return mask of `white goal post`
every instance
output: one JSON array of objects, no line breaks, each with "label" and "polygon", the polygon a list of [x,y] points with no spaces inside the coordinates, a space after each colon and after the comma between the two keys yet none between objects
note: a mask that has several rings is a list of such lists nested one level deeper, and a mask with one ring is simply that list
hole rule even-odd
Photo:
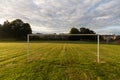
[{"label": "white goal post", "polygon": [[[96,53],[97,57],[97,59],[96,57],[98,64],[100,61],[100,35],[98,34],[48,34],[51,35],[61,35],[66,36],[64,35],[69,36],[97,36],[97,55]],[[27,37],[27,58],[29,63],[30,48],[30,43],[29,45],[30,41],[30,36],[40,36],[41,34],[28,34]],[[42,34],[42,35],[43,35],[44,34]]]}]

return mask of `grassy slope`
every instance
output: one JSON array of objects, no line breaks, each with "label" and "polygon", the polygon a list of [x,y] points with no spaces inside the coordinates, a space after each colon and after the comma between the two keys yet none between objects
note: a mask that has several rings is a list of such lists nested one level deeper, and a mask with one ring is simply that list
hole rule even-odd
[{"label": "grassy slope", "polygon": [[69,43],[63,42],[59,43],[55,42],[49,43],[50,42],[38,43],[31,43],[31,49],[30,54],[29,63],[27,63],[27,57],[26,53],[27,53],[26,49],[27,49],[26,43],[15,43],[11,42],[13,43],[0,43],[0,80],[114,80],[120,80],[120,62],[119,64],[120,58],[120,46],[118,45],[109,45],[103,44],[100,46],[101,56],[101,63],[97,64],[96,61],[96,44],[88,44],[90,43],[85,44],[71,43],[70,41]]}]

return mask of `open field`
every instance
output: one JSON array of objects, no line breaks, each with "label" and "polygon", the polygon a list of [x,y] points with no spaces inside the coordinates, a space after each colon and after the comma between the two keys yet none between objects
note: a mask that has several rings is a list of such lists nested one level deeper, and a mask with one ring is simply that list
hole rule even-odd
[{"label": "open field", "polygon": [[101,63],[96,63],[97,44],[93,43],[77,42],[40,42],[32,43],[30,44],[30,48],[29,63],[26,61],[28,61],[27,52],[27,43],[23,42],[4,42],[0,43],[0,80],[120,80],[120,45],[108,44],[101,44],[100,47],[100,55]]}]

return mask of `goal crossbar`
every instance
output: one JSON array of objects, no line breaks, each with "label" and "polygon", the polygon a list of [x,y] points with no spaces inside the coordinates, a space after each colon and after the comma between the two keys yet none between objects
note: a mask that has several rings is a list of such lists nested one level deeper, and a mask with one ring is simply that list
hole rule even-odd
[{"label": "goal crossbar", "polygon": [[[46,34],[46,35],[61,35],[62,36],[62,35],[65,36],[66,35],[66,36],[97,36],[97,61],[99,63],[100,62],[100,35],[99,34]],[[29,43],[30,43],[30,36],[38,36],[39,35],[40,36],[40,35],[43,35],[43,34],[29,34],[27,35],[27,58],[28,58],[28,62],[29,62],[29,55],[30,55],[30,46]],[[44,34],[45,35],[45,34]]]}]

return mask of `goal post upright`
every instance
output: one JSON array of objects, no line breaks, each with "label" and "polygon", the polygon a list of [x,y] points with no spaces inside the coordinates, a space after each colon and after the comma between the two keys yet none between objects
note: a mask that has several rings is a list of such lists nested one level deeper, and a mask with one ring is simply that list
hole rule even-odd
[{"label": "goal post upright", "polygon": [[100,60],[100,35],[98,33],[97,38],[97,61],[99,64]]},{"label": "goal post upright", "polygon": [[29,62],[30,49],[30,43],[29,45],[30,42],[30,38],[29,40],[30,35],[29,37],[30,34],[28,34],[27,37],[27,61]]},{"label": "goal post upright", "polygon": [[[58,35],[62,35],[75,36],[97,36],[97,51],[96,56],[97,54],[97,61],[96,59],[97,63],[100,63],[100,35],[98,34],[60,34]],[[28,34],[27,37],[27,60],[29,63],[30,50],[30,43],[29,45],[30,41],[30,36],[37,36],[41,34]],[[52,35],[57,35],[55,34],[49,34]]]}]

